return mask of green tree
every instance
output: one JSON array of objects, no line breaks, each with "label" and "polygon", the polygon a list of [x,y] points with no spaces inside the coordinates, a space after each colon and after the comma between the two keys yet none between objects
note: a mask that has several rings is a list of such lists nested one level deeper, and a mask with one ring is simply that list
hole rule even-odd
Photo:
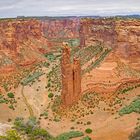
[{"label": "green tree", "polygon": [[14,94],[11,92],[10,92],[6,95],[10,98],[14,98]]},{"label": "green tree", "polygon": [[84,131],[89,134],[92,133],[92,129],[88,128]]},{"label": "green tree", "polygon": [[19,134],[16,130],[10,130],[6,132],[6,136],[0,136],[0,140],[22,140]]}]

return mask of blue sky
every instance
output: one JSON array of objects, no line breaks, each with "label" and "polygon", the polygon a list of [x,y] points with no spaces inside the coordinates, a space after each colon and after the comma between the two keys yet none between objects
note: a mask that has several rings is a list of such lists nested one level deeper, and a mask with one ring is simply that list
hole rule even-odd
[{"label": "blue sky", "polygon": [[92,15],[108,16],[122,14],[120,15],[131,14],[140,14],[140,0],[0,0],[0,18],[7,17],[26,16],[69,16]]}]

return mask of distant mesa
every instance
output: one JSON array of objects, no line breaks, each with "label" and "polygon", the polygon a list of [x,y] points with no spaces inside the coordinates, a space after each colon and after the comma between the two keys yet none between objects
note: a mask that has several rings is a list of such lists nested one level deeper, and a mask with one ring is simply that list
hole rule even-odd
[{"label": "distant mesa", "polygon": [[25,16],[17,16],[17,18],[25,18]]}]

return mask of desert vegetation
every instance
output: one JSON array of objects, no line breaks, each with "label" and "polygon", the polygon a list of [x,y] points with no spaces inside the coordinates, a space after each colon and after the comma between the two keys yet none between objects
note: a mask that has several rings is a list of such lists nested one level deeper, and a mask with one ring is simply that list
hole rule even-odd
[{"label": "desert vegetation", "polygon": [[22,80],[21,83],[24,87],[25,86],[29,84],[31,82],[33,82],[37,79],[42,75],[43,75],[43,72],[37,71],[38,72],[34,72],[32,75],[28,75],[28,77],[27,78]]},{"label": "desert vegetation", "polygon": [[[0,112],[2,120],[12,126],[11,130],[7,131],[4,136],[0,136],[0,139],[5,140],[20,140],[24,139],[31,140],[68,140],[73,138],[83,140],[90,140],[97,136],[101,139],[105,137],[100,138],[101,135],[105,136],[106,135],[113,131],[112,135],[117,137],[119,139],[124,139],[120,136],[125,130],[132,131],[128,121],[136,127],[134,131],[130,136],[130,140],[139,139],[139,133],[140,119],[136,117],[140,112],[139,96],[137,96],[140,87],[139,54],[139,21],[135,19],[124,19],[119,17],[111,18],[100,18],[96,19],[86,18],[76,18],[65,19],[57,18],[50,19],[45,17],[42,21],[41,17],[36,19],[28,18],[24,19],[1,19],[0,26],[1,37],[0,68],[1,72],[0,77],[0,98],[1,112]],[[61,89],[62,91],[61,74],[61,52],[62,42],[67,42],[71,50],[71,60],[72,62],[74,57],[79,57],[81,61],[82,71],[82,85],[83,91],[79,100],[69,107],[62,106]],[[12,121],[21,113],[26,119],[17,118],[12,125]],[[126,126],[124,126],[120,119],[124,119]],[[65,133],[60,134],[61,130],[65,130]],[[27,116],[32,116],[28,120]],[[0,121],[0,127],[3,126]],[[33,115],[38,117],[37,120]],[[55,134],[54,136],[50,134]]]},{"label": "desert vegetation", "polygon": [[17,102],[14,96],[14,93],[10,92],[6,94],[8,95],[6,96],[1,93],[0,94],[0,104],[7,104],[10,109],[15,110],[15,109]]},{"label": "desert vegetation", "polygon": [[[22,118],[16,118],[14,122],[14,125],[12,129],[7,131],[6,134],[7,135],[1,136],[0,135],[0,139],[3,140],[24,140],[22,139],[27,140],[41,140],[39,139],[46,140],[69,140],[73,138],[80,137],[84,136],[84,133],[79,131],[72,131],[63,133],[55,137],[54,137],[50,134],[46,130],[41,128],[39,124],[39,122],[36,118],[32,117],[33,118],[29,118],[27,121]],[[86,138],[88,138],[87,136]]]},{"label": "desert vegetation", "polygon": [[131,104],[123,108],[119,111],[119,114],[122,115],[129,114],[133,112],[138,113],[140,114],[140,97],[136,97],[138,98],[136,99],[130,103]]}]

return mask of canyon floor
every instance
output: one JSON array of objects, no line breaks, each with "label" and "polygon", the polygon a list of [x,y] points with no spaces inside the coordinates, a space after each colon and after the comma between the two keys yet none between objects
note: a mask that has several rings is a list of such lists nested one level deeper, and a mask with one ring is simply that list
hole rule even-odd
[{"label": "canyon floor", "polygon": [[[46,86],[48,82],[46,75],[50,70],[51,65],[49,68],[43,67],[41,69],[44,74],[37,79],[34,83],[24,86],[19,84],[15,91],[15,98],[17,102],[15,110],[11,110],[6,104],[1,104],[0,109],[0,117],[1,122],[0,126],[4,127],[0,130],[3,131],[5,130],[3,129],[11,126],[13,122],[7,122],[9,118],[12,121],[17,117],[22,117],[27,118],[32,115],[36,116],[40,121],[41,126],[53,135],[55,136],[64,132],[67,132],[71,130],[78,130],[84,132],[86,128],[90,128],[93,130],[92,134],[87,134],[94,140],[103,140],[101,139],[108,140],[128,140],[128,137],[133,130],[136,126],[137,120],[139,115],[135,113],[128,114],[121,117],[117,111],[112,114],[112,109],[104,110],[104,108],[109,106],[104,102],[108,102],[111,100],[108,100],[109,94],[105,90],[111,89],[110,92],[115,89],[117,84],[113,84],[115,83],[123,82],[116,78],[116,76],[113,80],[114,72],[111,71],[117,65],[114,61],[113,63],[104,61],[99,68],[93,70],[84,77],[83,78],[84,83],[89,83],[85,80],[89,80],[92,84],[82,85],[85,86],[85,90],[88,86],[88,89],[95,89],[96,92],[100,92],[100,88],[104,88],[104,93],[103,95],[100,93],[99,96],[102,97],[103,96],[103,100],[99,100],[98,104],[95,103],[95,106],[93,110],[93,114],[89,114],[79,118],[78,117],[72,120],[71,115],[66,117],[61,116],[60,121],[55,120],[55,116],[56,116],[48,106],[53,103],[53,99],[48,97],[49,92]],[[121,107],[118,107],[117,110],[122,108],[127,105],[128,105],[139,95],[140,87],[132,90],[125,93],[125,98]],[[47,118],[40,116],[47,110]],[[112,89],[105,85],[106,84],[112,84],[114,88]],[[92,122],[88,125],[87,122]],[[111,78],[112,81],[108,83]],[[98,84],[102,82],[103,84]],[[74,139],[78,140],[79,138]],[[111,95],[114,96],[116,95]]]},{"label": "canyon floor", "polygon": [[[106,18],[83,18],[79,17],[71,18],[57,18],[42,17],[38,18],[29,18],[1,19],[0,22],[0,135],[5,134],[6,130],[11,129],[17,117],[22,117],[26,120],[29,120],[29,117],[36,117],[40,124],[41,128],[43,128],[53,136],[57,136],[62,133],[77,130],[83,132],[85,136],[90,136],[92,140],[128,140],[131,133],[140,128],[140,56],[140,20],[136,18],[124,18],[120,17]],[[73,64],[72,60],[78,57],[81,62],[81,85],[82,91],[77,101],[70,107],[66,107],[62,106],[62,70],[61,72],[62,46],[66,43],[70,47],[71,53],[70,59],[72,64]],[[90,134],[85,131],[88,128],[93,131]],[[80,138],[75,138],[75,140],[81,140],[81,136]]]}]

